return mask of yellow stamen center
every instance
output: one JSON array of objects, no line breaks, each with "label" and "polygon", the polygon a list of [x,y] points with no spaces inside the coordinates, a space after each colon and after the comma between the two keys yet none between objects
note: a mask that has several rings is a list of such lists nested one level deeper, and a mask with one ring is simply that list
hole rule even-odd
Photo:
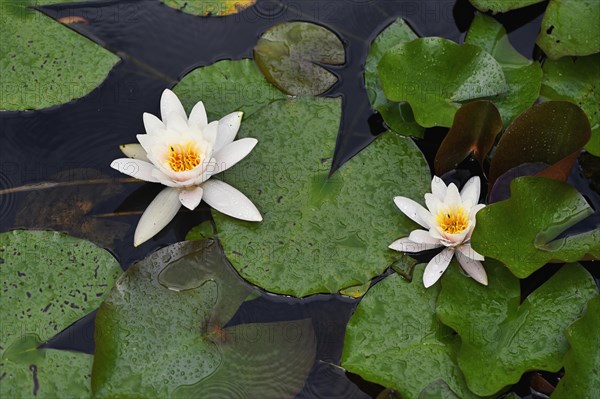
[{"label": "yellow stamen center", "polygon": [[201,163],[201,153],[194,142],[190,142],[186,144],[178,144],[170,145],[167,157],[167,162],[169,166],[173,171],[178,172],[188,171],[193,169]]},{"label": "yellow stamen center", "polygon": [[437,215],[436,218],[438,225],[444,232],[451,234],[456,234],[460,233],[465,230],[468,226],[468,215],[465,211],[463,207],[456,207],[454,208],[449,208],[440,210]]}]

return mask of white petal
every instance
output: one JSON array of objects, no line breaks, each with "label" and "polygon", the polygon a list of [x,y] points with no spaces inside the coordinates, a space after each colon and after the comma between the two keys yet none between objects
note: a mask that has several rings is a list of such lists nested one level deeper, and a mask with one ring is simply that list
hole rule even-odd
[{"label": "white petal", "polygon": [[120,172],[135,178],[138,179],[151,182],[158,182],[158,179],[153,175],[152,171],[155,170],[154,165],[148,162],[140,160],[128,158],[120,158],[113,161],[110,166],[114,169]]},{"label": "white petal", "polygon": [[180,101],[176,95],[169,89],[165,89],[162,94],[161,99],[160,105],[162,121],[165,125],[169,126],[170,122],[169,118],[173,115],[177,115],[183,119],[187,122],[187,116],[183,107]]},{"label": "white petal", "polygon": [[219,173],[231,167],[240,161],[248,155],[256,145],[258,141],[253,138],[244,138],[228,144],[217,153],[214,156],[216,163],[216,170],[214,174]]},{"label": "white petal", "polygon": [[479,261],[468,258],[464,254],[460,252],[456,252],[456,255],[459,262],[464,271],[476,281],[484,285],[488,285],[487,275],[483,266]]},{"label": "white petal", "polygon": [[202,101],[199,101],[193,108],[191,112],[189,117],[188,124],[191,128],[203,129],[207,126],[208,122],[206,113],[204,105]]},{"label": "white petal", "polygon": [[426,194],[425,195],[425,199],[426,205],[432,215],[437,215],[440,208],[443,204],[441,200],[436,196],[433,194],[428,193]]},{"label": "white petal", "polygon": [[206,127],[203,131],[203,139],[210,143],[213,147],[212,153],[214,154],[217,150],[215,148],[216,144],[215,143],[217,139],[218,135],[219,127],[219,123],[218,121],[214,121],[209,124]]},{"label": "white petal", "polygon": [[202,187],[194,187],[190,189],[180,191],[179,195],[179,199],[182,205],[191,210],[193,210],[200,204],[203,195],[203,191]]},{"label": "white petal", "polygon": [[157,141],[154,136],[152,136],[148,134],[137,134],[136,137],[138,141],[146,152],[148,156],[151,152],[151,150]]},{"label": "white petal", "polygon": [[430,235],[429,231],[423,230],[415,230],[410,233],[409,238],[413,241],[417,243],[421,243],[434,244],[441,246],[439,239],[435,238]]},{"label": "white petal", "polygon": [[423,279],[424,286],[427,288],[431,286],[438,281],[441,276],[447,268],[454,254],[454,250],[450,248],[446,248],[432,259],[427,265],[424,272]]},{"label": "white petal", "polygon": [[472,248],[470,244],[463,244],[457,248],[459,252],[466,257],[474,260],[481,261],[485,260],[484,256],[483,256],[478,253],[473,249]]},{"label": "white petal", "polygon": [[450,183],[446,191],[446,194],[443,201],[446,206],[456,206],[461,205],[462,202],[460,194],[458,190],[458,189],[454,183]]},{"label": "white petal", "polygon": [[147,158],[147,153],[143,147],[140,144],[134,143],[132,144],[125,144],[120,146],[120,150],[128,157],[134,159],[142,160],[148,162],[152,162]]},{"label": "white petal", "polygon": [[134,246],[138,246],[153,237],[159,232],[174,218],[181,206],[179,198],[179,190],[168,187],[161,191],[149,205],[143,214],[137,226],[134,236]]},{"label": "white petal", "polygon": [[168,187],[178,187],[182,186],[179,182],[175,182],[161,171],[159,169],[155,169],[152,173],[152,174],[158,181],[160,183]]},{"label": "white petal", "polygon": [[147,134],[156,135],[162,134],[166,129],[165,125],[159,118],[152,114],[148,113],[143,113],[143,119],[145,130]]},{"label": "white petal", "polygon": [[479,176],[474,176],[468,180],[462,189],[460,193],[463,205],[468,209],[470,208],[479,202],[480,193],[481,185]]},{"label": "white petal", "polygon": [[213,208],[225,214],[238,219],[250,221],[262,221],[262,217],[260,213],[253,203],[242,193],[233,187],[219,180],[212,179],[205,182],[202,186],[204,190],[204,201]]},{"label": "white petal", "polygon": [[217,152],[226,145],[232,142],[235,138],[239,129],[242,120],[243,112],[234,112],[225,116],[219,120],[218,132],[215,143],[214,151]]},{"label": "white petal", "polygon": [[440,199],[440,201],[443,201],[445,197],[447,189],[446,185],[441,178],[435,176],[432,178],[431,187],[431,193]]},{"label": "white petal", "polygon": [[190,129],[188,125],[187,118],[182,116],[176,112],[172,112],[168,117],[167,128],[171,130],[181,133],[187,133]]},{"label": "white petal", "polygon": [[394,202],[399,209],[408,217],[417,223],[424,227],[428,227],[428,221],[422,217],[429,213],[424,207],[413,200],[402,196],[394,197]]},{"label": "white petal", "polygon": [[427,250],[436,248],[440,246],[440,244],[419,243],[413,242],[409,237],[405,237],[395,241],[387,247],[400,252],[412,253],[416,253],[421,252]]},{"label": "white petal", "polygon": [[475,216],[477,213],[478,212],[486,206],[485,204],[477,204],[472,207],[470,211],[470,215],[469,216],[474,220],[475,220]]}]

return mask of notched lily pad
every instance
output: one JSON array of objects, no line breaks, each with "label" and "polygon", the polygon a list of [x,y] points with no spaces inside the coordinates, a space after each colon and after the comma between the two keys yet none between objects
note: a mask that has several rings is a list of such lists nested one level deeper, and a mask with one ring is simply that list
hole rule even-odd
[{"label": "notched lily pad", "polygon": [[560,237],[561,233],[593,213],[592,209],[583,196],[568,184],[541,177],[520,177],[511,181],[511,198],[489,205],[477,213],[477,224],[471,239],[472,246],[480,254],[500,260],[519,278],[525,278],[550,261],[576,262],[583,259],[600,257],[600,228],[572,236]]},{"label": "notched lily pad", "polygon": [[469,387],[475,394],[486,397],[496,394],[509,385],[516,383],[526,371],[535,370],[558,371],[562,366],[562,358],[569,346],[563,334],[564,329],[580,316],[588,300],[599,294],[594,279],[583,267],[577,264],[566,265],[522,302],[519,281],[501,263],[487,260],[485,265],[489,280],[488,287],[480,285],[470,279],[466,279],[455,266],[442,276],[442,288],[437,302],[436,313],[442,322],[456,331],[462,341],[458,355],[458,363],[465,376]]},{"label": "notched lily pad", "polygon": [[[415,40],[395,46],[382,57],[378,67],[378,73],[385,95],[390,101],[399,102],[406,101],[412,107],[416,121],[423,127],[439,126],[450,127],[456,112],[460,107],[461,103],[479,98],[493,96],[507,91],[506,81],[501,67],[493,57],[483,50],[475,46],[467,44],[461,46],[451,41],[435,37],[430,37]],[[448,80],[448,71],[453,71],[453,80]]]},{"label": "notched lily pad", "polygon": [[321,26],[306,22],[287,22],[275,26],[263,33],[254,50],[254,59],[267,80],[284,92],[293,95],[318,95],[326,91],[334,85],[338,79],[336,75],[323,67],[323,65],[342,65],[345,61],[345,52],[344,45],[336,34]]},{"label": "notched lily pad", "polygon": [[256,0],[204,0],[200,1],[178,0],[160,0],[164,3],[169,6],[180,10],[187,13],[199,16],[225,16],[235,14],[242,11],[256,3]]},{"label": "notched lily pad", "polygon": [[245,299],[256,295],[257,289],[244,282],[226,260],[220,247],[214,240],[183,242],[166,247],[130,267],[120,278],[97,314],[95,335],[96,343],[92,387],[96,398],[133,396],[152,398],[156,396],[178,398],[203,397],[236,397],[240,396],[268,398],[293,397],[302,387],[315,359],[316,341],[311,321],[304,320],[276,323],[262,323],[231,326],[227,324]]},{"label": "notched lily pad", "polygon": [[[0,48],[0,65],[2,72],[0,76],[0,110],[18,110],[37,109],[62,104],[86,95],[99,85],[117,62],[119,58],[91,41],[30,7],[57,3],[61,0],[43,0],[29,1],[9,0],[0,2],[0,36],[3,42]],[[74,1],[62,0],[66,3]]]},{"label": "notched lily pad", "polygon": [[92,355],[52,349],[38,349],[39,346],[70,325],[94,310],[101,302],[121,271],[119,264],[111,254],[89,242],[55,232],[45,231],[14,231],[0,234],[0,278],[2,282],[0,308],[0,318],[2,322],[2,333],[0,337],[0,386],[3,397],[17,398],[34,397],[49,397],[90,398],[90,378]]},{"label": "notched lily pad", "polygon": [[491,11],[494,13],[503,13],[508,11],[525,7],[531,5],[535,4],[540,3],[545,0],[469,0],[473,6],[483,12]]}]

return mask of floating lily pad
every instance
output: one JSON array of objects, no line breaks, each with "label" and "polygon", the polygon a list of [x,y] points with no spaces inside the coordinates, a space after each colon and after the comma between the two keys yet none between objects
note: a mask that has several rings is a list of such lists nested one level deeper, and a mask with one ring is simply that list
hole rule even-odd
[{"label": "floating lily pad", "polygon": [[590,140],[584,148],[589,152],[600,157],[600,53],[591,56],[574,58],[566,57],[556,60],[547,59],[543,64],[544,76],[541,91],[542,98],[546,100],[560,100],[571,101],[583,109],[589,118],[592,131]]},{"label": "floating lily pad", "polygon": [[101,302],[121,271],[119,264],[111,254],[89,242],[55,232],[45,231],[14,231],[0,234],[0,279],[3,283],[0,305],[0,318],[2,322],[2,333],[0,337],[0,389],[4,398],[50,397],[89,398],[91,394],[90,383],[92,356],[80,353],[49,349],[38,349],[39,346],[70,325],[94,310]]},{"label": "floating lily pad", "polygon": [[465,42],[480,47],[492,55],[501,66],[508,86],[508,91],[491,99],[499,110],[505,127],[515,118],[525,110],[534,104],[539,95],[542,78],[542,70],[539,63],[529,60],[514,49],[510,42],[505,28],[492,17],[477,13],[468,32]]},{"label": "floating lily pad", "polygon": [[397,274],[390,275],[372,287],[360,302],[347,327],[341,364],[346,370],[359,375],[364,379],[396,390],[402,397],[417,398],[422,391],[432,383],[440,379],[444,380],[454,392],[458,393],[461,398],[471,398],[475,396],[467,389],[463,375],[456,363],[455,356],[459,343],[452,331],[439,322],[435,316],[435,304],[440,285],[425,289],[422,280],[424,265],[416,265],[414,272],[414,278],[412,282],[405,281]]},{"label": "floating lily pad", "polygon": [[596,296],[587,303],[587,310],[584,316],[572,324],[566,331],[566,337],[571,347],[564,359],[565,375],[560,381],[552,395],[552,399],[591,398],[600,397],[600,380],[598,376],[600,369],[600,334],[596,333],[600,330],[600,296]]},{"label": "floating lily pad", "polygon": [[541,2],[545,0],[469,0],[473,6],[483,12],[491,11],[495,13],[503,13],[512,10],[521,8]]},{"label": "floating lily pad", "polygon": [[254,50],[254,58],[267,80],[284,92],[293,95],[317,95],[326,91],[334,85],[338,79],[336,75],[326,69],[321,65],[342,65],[345,61],[345,51],[343,43],[333,32],[321,26],[306,22],[287,22],[273,27],[263,33]]},{"label": "floating lily pad", "polygon": [[87,94],[99,85],[117,62],[119,58],[91,41],[30,7],[69,1],[51,0],[9,0],[0,2],[0,15],[2,19],[0,26],[0,36],[3,42],[0,48],[0,85],[2,89],[0,93],[0,110],[16,110],[37,109],[62,104],[81,97]]},{"label": "floating lily pad", "polygon": [[551,0],[544,15],[541,26],[541,30],[536,42],[549,57],[554,59],[569,55],[589,55],[600,52],[600,8],[600,2],[596,0]]},{"label": "floating lily pad", "polygon": [[[392,199],[396,194],[418,199],[430,188],[430,172],[422,154],[412,141],[391,133],[384,133],[371,145],[332,176],[328,177],[341,116],[341,100],[303,96],[302,98],[276,100],[244,116],[238,137],[256,137],[260,143],[235,169],[226,171],[220,176],[249,197],[257,206],[265,220],[260,223],[243,222],[213,211],[219,237],[228,258],[245,279],[271,292],[302,296],[320,292],[333,293],[346,288],[362,285],[381,273],[398,258],[398,254],[388,249],[389,243],[413,230],[416,225],[395,208]],[[239,68],[234,65],[248,61],[224,61],[194,71],[179,84],[186,87],[183,97],[194,94],[189,78],[200,87],[210,84],[220,85],[226,75],[228,82],[233,81],[242,87],[244,81],[255,82],[258,71],[250,67]],[[233,111],[238,104],[234,95],[229,105],[222,101],[222,114]],[[206,104],[212,103],[212,96],[204,96]],[[178,84],[174,91],[180,95]],[[243,72],[238,75],[233,70]]]},{"label": "floating lily pad", "polygon": [[502,130],[502,120],[497,108],[490,101],[475,101],[463,105],[454,117],[454,121],[450,130],[442,142],[435,157],[435,172],[439,176],[455,168],[471,153],[483,168],[483,162],[495,142],[496,137]]},{"label": "floating lily pad", "polygon": [[456,331],[462,340],[458,356],[458,363],[464,374],[469,387],[475,394],[485,397],[496,394],[506,387],[519,381],[523,373],[530,370],[542,370],[555,372],[561,369],[563,357],[569,346],[563,332],[583,311],[588,300],[598,294],[594,279],[583,267],[577,264],[566,265],[522,302],[519,281],[501,263],[487,260],[485,265],[489,280],[489,286],[483,286],[470,279],[465,279],[458,267],[453,267],[442,277],[442,288],[438,298],[436,313],[442,322]]},{"label": "floating lily pad", "polygon": [[574,163],[577,155],[590,138],[591,131],[588,119],[584,112],[575,104],[563,101],[549,101],[532,107],[519,116],[506,130],[498,144],[490,165],[489,184],[491,188],[496,179],[508,170],[524,163],[542,162],[552,165],[574,154],[575,158],[564,166],[567,176]]},{"label": "floating lily pad", "polygon": [[[385,95],[390,101],[399,102],[406,101],[412,107],[416,121],[423,127],[439,126],[450,127],[456,112],[460,107],[461,103],[479,98],[493,96],[507,91],[506,81],[501,67],[493,57],[483,50],[475,46],[467,44],[461,46],[451,41],[442,38],[430,37],[415,40],[395,46],[382,57],[378,67],[378,72]],[[452,79],[449,80],[448,71],[452,71]]]},{"label": "floating lily pad", "polygon": [[311,320],[302,320],[278,323],[260,323],[231,326],[227,324],[244,300],[257,291],[241,279],[225,258],[218,244],[212,240],[183,242],[164,248],[130,267],[120,278],[97,314],[95,335],[96,345],[92,384],[95,397],[167,397],[178,398],[205,397],[233,397],[270,398],[293,397],[302,387],[315,358],[316,342]]},{"label": "floating lily pad", "polygon": [[190,14],[201,16],[225,16],[235,14],[255,4],[257,0],[204,0],[200,1],[178,0],[160,0],[164,3],[169,6]]},{"label": "floating lily pad", "polygon": [[418,399],[461,399],[452,390],[443,380],[438,380],[433,382],[424,389],[419,395]]},{"label": "floating lily pad", "polygon": [[590,257],[600,258],[600,227],[582,234],[556,239],[564,231],[593,213],[592,209],[583,196],[568,184],[541,177],[520,177],[511,182],[511,197],[507,200],[488,205],[477,214],[477,224],[471,239],[472,246],[480,254],[500,260],[519,278],[525,278],[550,261],[574,262]]},{"label": "floating lily pad", "polygon": [[424,129],[416,123],[412,110],[409,104],[405,103],[392,102],[386,98],[381,87],[381,83],[377,74],[377,66],[382,56],[393,47],[401,43],[408,42],[417,39],[418,37],[403,19],[399,18],[381,32],[373,42],[370,49],[365,65],[365,84],[370,103],[374,109],[380,113],[389,129],[397,133],[407,136],[413,136],[421,138],[424,136]]}]

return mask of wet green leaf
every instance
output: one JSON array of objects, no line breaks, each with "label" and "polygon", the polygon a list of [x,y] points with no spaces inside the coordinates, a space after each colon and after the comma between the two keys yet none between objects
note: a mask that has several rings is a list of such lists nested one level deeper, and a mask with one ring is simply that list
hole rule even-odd
[{"label": "wet green leaf", "polygon": [[571,169],[578,153],[589,140],[591,132],[590,125],[587,117],[581,109],[573,103],[561,101],[549,101],[535,106],[522,113],[506,130],[498,144],[490,165],[489,182],[491,188],[498,177],[509,170],[524,163],[542,162],[552,165],[574,154],[575,158],[564,166],[567,171]]},{"label": "wet green leaf", "polygon": [[596,296],[587,303],[587,310],[583,317],[572,324],[566,331],[566,337],[571,347],[564,359],[565,376],[561,380],[552,395],[552,399],[593,398],[600,397],[600,380],[598,376],[600,372],[600,334],[596,333],[600,330],[600,296]]},{"label": "wet green leaf", "polygon": [[263,33],[254,50],[254,58],[267,80],[284,92],[293,95],[317,95],[326,91],[336,83],[338,79],[336,75],[326,69],[321,65],[342,65],[345,61],[345,51],[343,43],[333,32],[321,26],[306,22],[287,22],[273,27]]},{"label": "wet green leaf", "polygon": [[456,167],[471,154],[483,168],[483,162],[495,142],[496,137],[502,130],[502,120],[497,108],[489,101],[475,101],[463,105],[456,114],[451,128],[441,144],[435,158],[435,173],[440,176]]},{"label": "wet green leaf", "polygon": [[0,389],[4,398],[54,397],[87,398],[91,395],[90,380],[92,356],[86,354],[50,349],[38,349],[39,346],[70,325],[94,310],[101,302],[121,271],[119,264],[111,254],[89,242],[55,232],[45,231],[14,231],[0,234],[0,279],[3,283],[0,305],[0,319],[2,323],[2,333],[0,337]]},{"label": "wet green leaf", "polygon": [[600,2],[596,0],[551,0],[544,15],[541,26],[541,30],[536,42],[540,47],[550,58],[554,59],[569,55],[588,55],[600,52],[600,6]]},{"label": "wet green leaf", "polygon": [[[501,67],[493,57],[478,47],[467,44],[461,46],[451,41],[442,38],[430,37],[415,40],[395,46],[382,57],[378,67],[378,72],[385,95],[391,101],[397,102],[406,101],[411,105],[416,121],[423,127],[441,126],[450,127],[456,112],[462,103],[479,98],[493,96],[507,91],[506,81]],[[453,71],[453,79],[449,80],[447,71]]]},{"label": "wet green leaf", "polygon": [[452,390],[443,380],[437,380],[428,385],[419,395],[418,399],[460,399]]},{"label": "wet green leaf", "polygon": [[408,104],[389,101],[385,96],[377,72],[377,66],[382,56],[393,47],[401,43],[408,42],[418,38],[418,37],[403,19],[399,18],[379,34],[372,44],[365,65],[365,84],[370,103],[374,109],[380,113],[389,129],[397,133],[407,136],[413,136],[422,138],[424,135],[424,129],[416,123],[412,110]]},{"label": "wet green leaf", "polygon": [[583,196],[568,184],[541,177],[521,177],[511,181],[511,198],[487,206],[477,213],[477,224],[471,239],[472,247],[482,255],[500,260],[519,278],[525,278],[548,262],[555,261],[574,262],[583,259],[587,256],[600,257],[600,229],[596,229],[577,235],[556,239],[564,231],[594,212]]},{"label": "wet green leaf", "polygon": [[543,66],[544,74],[541,92],[542,98],[546,100],[558,100],[571,101],[583,109],[589,118],[592,131],[590,140],[585,147],[587,151],[600,157],[600,53],[591,56],[574,58],[566,57],[556,60],[547,59]]},{"label": "wet green leaf", "polygon": [[208,220],[201,223],[197,226],[193,228],[186,234],[185,239],[189,241],[194,240],[200,240],[212,238],[216,235],[215,227],[212,221]]},{"label": "wet green leaf", "polygon": [[0,110],[20,110],[44,108],[68,102],[86,95],[102,82],[119,58],[86,38],[37,11],[28,7],[57,3],[71,2],[76,0],[41,0],[31,1],[9,0],[0,2],[0,36],[3,42],[0,48]]},{"label": "wet green leaf", "polygon": [[522,374],[530,370],[558,371],[562,366],[562,358],[568,348],[568,343],[562,332],[583,312],[586,302],[599,293],[593,277],[579,264],[566,265],[522,302],[519,282],[502,263],[488,260],[485,265],[489,280],[489,286],[483,286],[470,279],[465,279],[458,267],[451,267],[442,278],[442,287],[437,304],[436,313],[442,322],[456,331],[460,335],[461,345],[458,354],[458,363],[464,374],[469,387],[476,395],[487,396],[497,394],[505,387],[518,382]]},{"label": "wet green leaf", "polygon": [[439,322],[435,316],[435,304],[439,291],[439,285],[427,289],[423,287],[422,278],[424,265],[417,265],[414,270],[414,278],[412,282],[405,281],[397,274],[390,275],[372,287],[360,302],[347,327],[341,364],[346,370],[359,375],[364,379],[394,389],[404,398],[417,398],[422,391],[432,383],[440,379],[444,380],[462,399],[475,397],[469,391],[455,360],[458,342],[452,331]]},{"label": "wet green leaf", "polygon": [[278,323],[262,323],[227,326],[228,322],[246,298],[255,294],[257,290],[241,280],[224,256],[218,244],[211,240],[182,242],[162,249],[130,267],[120,278],[97,314],[95,335],[96,343],[92,386],[96,397],[134,397],[138,398],[173,397],[183,398],[200,397],[238,397],[242,393],[248,397],[272,398],[293,397],[302,387],[315,358],[316,342],[311,320],[302,320]]},{"label": "wet green leaf", "polygon": [[204,0],[200,1],[178,0],[160,0],[164,3],[169,6],[190,14],[201,16],[225,16],[235,14],[255,4],[257,0]]},{"label": "wet green leaf", "polygon": [[505,127],[522,112],[535,103],[539,95],[542,77],[542,70],[539,63],[529,60],[514,49],[509,40],[505,28],[492,17],[477,13],[468,32],[465,42],[480,47],[493,56],[502,68],[508,87],[508,91],[490,99],[496,105],[501,115]]},{"label": "wet green leaf", "polygon": [[473,6],[483,12],[491,11],[494,13],[503,13],[512,10],[521,8],[541,2],[545,0],[469,0]]},{"label": "wet green leaf", "polygon": [[[260,223],[244,222],[213,211],[219,237],[228,259],[245,279],[271,292],[300,296],[321,292],[334,293],[346,288],[364,284],[384,271],[394,260],[395,253],[387,248],[390,243],[413,230],[416,225],[398,211],[392,200],[396,194],[418,199],[429,189],[430,173],[422,154],[412,141],[391,133],[385,133],[332,176],[328,177],[340,121],[341,99],[302,97],[265,102],[259,111],[255,105],[251,114],[246,113],[238,137],[256,137],[260,144],[235,168],[224,172],[220,177],[248,196],[257,206],[265,220]],[[194,71],[179,83],[187,88],[183,97],[188,105],[198,98],[192,86],[221,85],[224,75],[239,86],[264,78],[253,66],[241,68],[236,64],[246,64],[252,61],[224,61]],[[235,95],[231,97],[231,104],[226,104],[219,92],[215,92],[215,101],[223,108],[217,114],[234,111],[238,105]],[[202,97],[207,106],[213,102],[213,96]],[[179,84],[174,91],[180,95]]]}]

